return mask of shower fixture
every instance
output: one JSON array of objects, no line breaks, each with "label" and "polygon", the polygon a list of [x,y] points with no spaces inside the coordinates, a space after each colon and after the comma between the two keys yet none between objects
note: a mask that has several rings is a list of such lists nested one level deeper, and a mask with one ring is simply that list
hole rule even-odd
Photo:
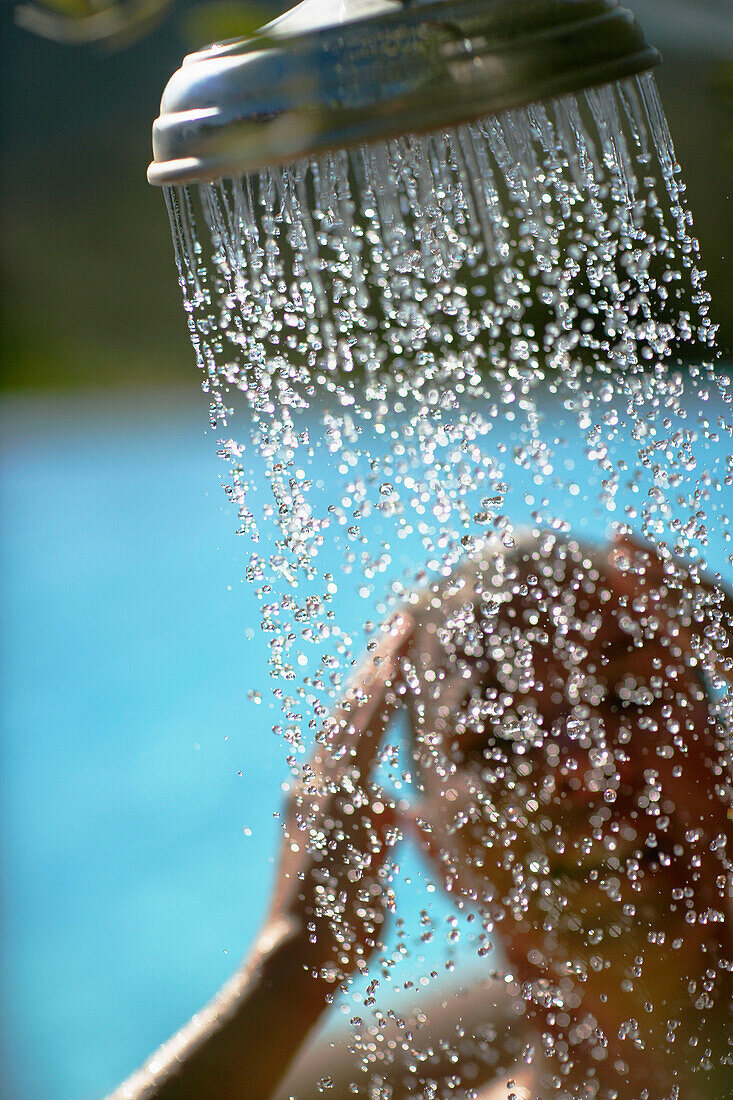
[{"label": "shower fixture", "polygon": [[618,80],[648,70],[661,60],[657,51],[648,45],[631,12],[610,0],[444,0],[407,5],[388,0],[306,0],[249,38],[217,43],[188,57],[166,86],[153,134],[154,159],[147,173],[150,183],[161,185],[206,181],[251,172],[346,146],[457,125],[495,112]]}]

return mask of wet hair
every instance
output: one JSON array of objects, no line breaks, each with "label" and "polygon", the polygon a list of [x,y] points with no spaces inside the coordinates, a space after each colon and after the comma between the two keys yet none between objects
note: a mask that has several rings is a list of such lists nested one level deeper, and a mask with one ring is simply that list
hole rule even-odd
[{"label": "wet hair", "polygon": [[[693,578],[684,563],[664,558],[652,548],[628,539],[599,547],[549,531],[536,535],[523,531],[510,548],[494,539],[447,577],[437,578],[416,594],[409,609],[417,625],[411,655],[413,690],[407,691],[413,729],[426,729],[437,714],[445,736],[462,723],[466,700],[448,689],[449,680],[461,677],[488,690],[496,682],[497,668],[505,672],[500,691],[522,695],[525,711],[532,697],[531,667],[538,646],[559,653],[568,682],[585,644],[605,637],[609,649],[658,644],[663,646],[669,665],[688,670],[701,687],[712,714],[716,703],[711,684],[720,657],[705,661],[707,616],[713,618],[719,597],[710,579]],[[719,729],[717,740],[730,742],[730,730]],[[733,607],[733,596],[723,594],[728,615]],[[474,721],[480,727],[480,705],[476,704]]]},{"label": "wet hair", "polygon": [[[675,558],[664,558],[653,548],[631,540],[598,546],[549,531],[537,535],[522,531],[509,549],[498,540],[487,540],[481,550],[448,576],[436,579],[414,595],[409,611],[415,620],[417,636],[424,640],[435,636],[448,659],[469,646],[468,658],[478,657],[488,632],[504,618],[517,616],[506,606],[519,600],[531,614],[574,614],[575,605],[589,604],[589,596],[598,596],[601,606],[609,601],[608,584],[623,604],[613,610],[615,624],[625,634],[650,637],[667,627],[672,638],[678,638],[681,658],[694,639],[695,658],[691,665],[699,677],[706,666],[711,670],[723,668],[723,675],[730,676],[730,661],[710,641],[717,628],[725,643],[725,619],[733,620],[733,595]],[[536,636],[530,616],[521,625],[529,642]],[[665,624],[654,620],[654,607],[663,609]],[[702,678],[707,694],[710,685]]]},{"label": "wet hair", "polygon": [[[698,781],[709,782],[708,829],[724,840],[719,851],[721,869],[730,876],[729,854],[733,853],[733,751],[730,692],[722,714],[715,684],[716,669],[728,660],[724,651],[705,662],[708,623],[720,620],[720,590],[707,578],[692,577],[682,562],[666,561],[654,549],[629,540],[598,547],[552,533],[535,536],[523,534],[511,548],[493,541],[449,576],[437,579],[417,594],[409,609],[416,623],[407,683],[417,783],[427,793],[456,782],[449,777],[469,763],[463,777],[476,804],[461,805],[454,794],[455,823],[481,819],[481,805],[493,801],[485,782],[516,775],[514,767],[529,768],[527,752],[538,750],[544,767],[552,767],[570,745],[568,728],[575,718],[580,749],[592,749],[596,733],[605,740],[603,709],[607,704],[617,717],[624,702],[616,693],[626,678],[633,685],[638,662],[637,690],[653,690],[652,700],[662,703],[661,690],[673,684],[669,729],[670,747],[676,736],[698,745]],[[533,693],[532,681],[520,683],[526,655],[530,669],[539,645],[564,689],[577,669],[581,691],[597,689],[597,701],[583,711],[585,695],[570,705],[564,696],[558,726],[553,725],[551,691],[538,703],[547,681]],[[644,712],[634,709],[628,732],[633,748],[646,729]],[[660,687],[648,688],[647,672],[652,653],[662,658]],[[699,689],[697,700],[708,715],[691,727],[686,707]],[[594,668],[598,656],[611,660],[620,655],[618,685],[602,664]],[[676,691],[674,669],[683,670],[687,703]],[[583,665],[583,630],[591,645],[592,660]],[[723,613],[731,615],[733,596],[723,591]]]}]

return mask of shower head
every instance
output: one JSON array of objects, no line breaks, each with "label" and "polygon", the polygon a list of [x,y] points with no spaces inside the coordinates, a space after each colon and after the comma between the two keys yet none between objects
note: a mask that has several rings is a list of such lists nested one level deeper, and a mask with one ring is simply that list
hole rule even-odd
[{"label": "shower head", "polygon": [[211,180],[255,171],[346,146],[457,125],[495,112],[627,77],[651,68],[661,60],[657,51],[648,45],[631,12],[611,0],[439,0],[404,6],[394,0],[306,0],[252,37],[215,44],[186,58],[166,87],[153,131],[154,159],[147,172],[150,183],[164,185]]}]

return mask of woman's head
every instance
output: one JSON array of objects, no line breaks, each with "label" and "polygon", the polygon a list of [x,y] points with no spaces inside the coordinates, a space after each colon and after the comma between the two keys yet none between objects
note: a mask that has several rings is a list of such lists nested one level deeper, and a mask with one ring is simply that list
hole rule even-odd
[{"label": "woman's head", "polygon": [[551,932],[605,920],[632,919],[680,904],[699,918],[717,919],[731,848],[729,746],[724,744],[701,666],[706,626],[718,616],[712,590],[654,551],[628,540],[597,549],[550,534],[522,540],[512,552],[494,546],[418,598],[408,680],[415,750],[424,796],[421,811],[423,838],[439,860],[448,887],[492,900],[521,923],[529,918]]}]

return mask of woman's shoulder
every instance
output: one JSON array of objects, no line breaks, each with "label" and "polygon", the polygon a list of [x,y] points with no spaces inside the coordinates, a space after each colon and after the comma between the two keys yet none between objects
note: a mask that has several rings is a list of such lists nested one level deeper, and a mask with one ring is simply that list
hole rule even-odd
[{"label": "woman's shoulder", "polygon": [[396,997],[393,1005],[373,1010],[367,1020],[352,1016],[350,1025],[328,1023],[307,1045],[290,1070],[275,1100],[323,1100],[328,1097],[372,1097],[380,1094],[379,1087],[388,1084],[393,1100],[410,1097],[456,1095],[456,1087],[481,1089],[494,1081],[505,1081],[507,1073],[521,1058],[528,1040],[523,1000],[511,982],[476,980],[451,983],[437,992],[413,998],[406,1006],[404,1000]]}]

